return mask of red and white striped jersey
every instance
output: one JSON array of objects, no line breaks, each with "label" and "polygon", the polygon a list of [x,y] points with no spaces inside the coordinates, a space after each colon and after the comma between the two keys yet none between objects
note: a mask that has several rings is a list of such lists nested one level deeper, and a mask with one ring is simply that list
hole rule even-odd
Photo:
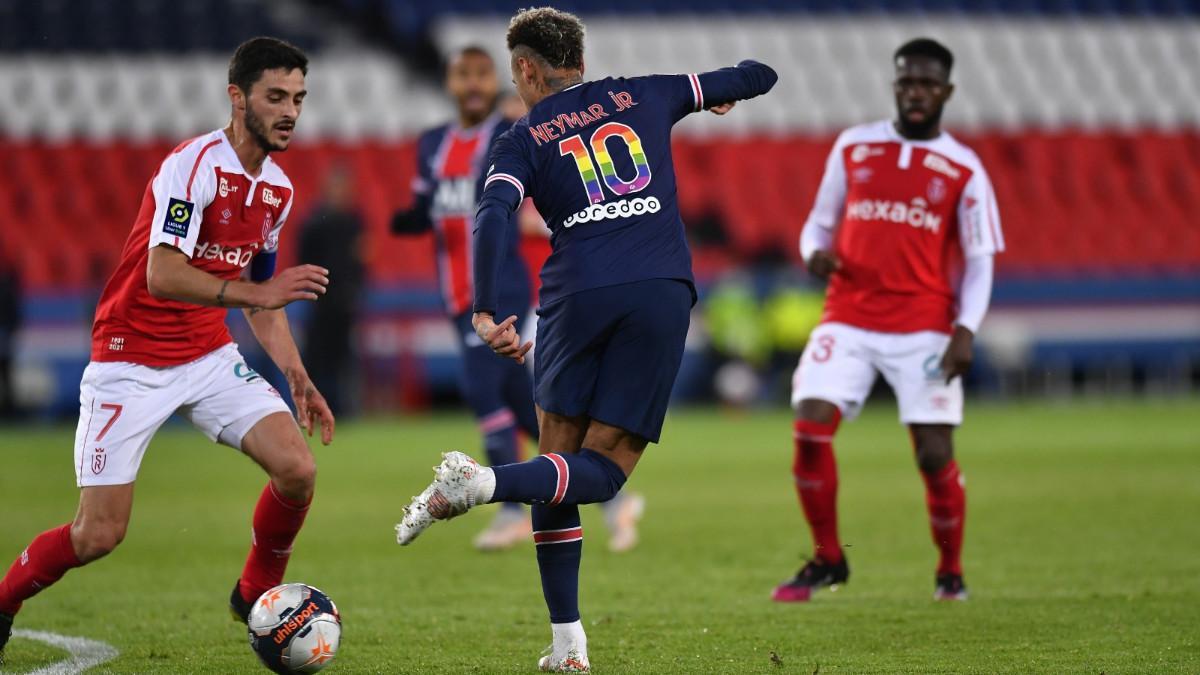
[{"label": "red and white striped jersey", "polygon": [[158,367],[188,363],[232,341],[225,323],[226,309],[152,297],[147,290],[146,273],[149,249],[165,244],[178,249],[190,258],[190,265],[223,279],[237,280],[256,255],[277,250],[279,233],[291,210],[293,194],[291,182],[268,156],[256,178],[247,174],[222,129],[182,143],[164,160],[149,183],[117,268],[107,283],[99,301],[93,327],[91,360],[129,362]]},{"label": "red and white striped jersey", "polygon": [[889,120],[849,128],[839,136],[828,159],[818,195],[805,227],[819,227],[834,232],[834,251],[843,265],[830,279],[823,320],[881,332],[906,333],[928,330],[950,333],[955,316],[956,294],[965,257],[996,254],[1005,248],[995,198],[989,178],[975,153],[945,132],[930,141],[915,141],[901,137]]}]

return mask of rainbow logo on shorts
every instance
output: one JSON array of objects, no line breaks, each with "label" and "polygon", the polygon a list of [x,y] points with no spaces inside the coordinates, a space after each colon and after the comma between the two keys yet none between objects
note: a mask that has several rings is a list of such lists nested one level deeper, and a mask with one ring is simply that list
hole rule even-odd
[{"label": "rainbow logo on shorts", "polygon": [[[591,143],[602,174],[609,189],[616,195],[621,196],[642,190],[650,181],[650,167],[639,137],[630,127],[617,123],[610,123],[603,126],[592,136]],[[625,141],[637,172],[635,178],[629,182],[625,182],[617,174],[605,142],[612,136],[618,136]]]}]

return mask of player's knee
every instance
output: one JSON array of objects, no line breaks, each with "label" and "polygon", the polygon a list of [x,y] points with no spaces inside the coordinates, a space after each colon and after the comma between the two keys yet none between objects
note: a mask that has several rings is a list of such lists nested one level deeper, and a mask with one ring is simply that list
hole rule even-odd
[{"label": "player's knee", "polygon": [[949,432],[940,430],[922,430],[913,433],[915,455],[919,470],[923,473],[932,475],[942,470],[953,458],[953,447]]},{"label": "player's knee", "polygon": [[76,556],[81,562],[86,563],[96,560],[112,552],[124,539],[128,523],[117,521],[95,521],[83,520],[72,527],[71,540]]},{"label": "player's knee", "polygon": [[297,501],[308,501],[313,496],[317,471],[315,461],[310,452],[297,453],[299,454],[273,471],[271,477],[280,493],[285,497]]},{"label": "player's knee", "polygon": [[796,417],[797,421],[805,421],[825,425],[834,423],[839,417],[839,408],[833,403],[819,399],[803,399],[797,408]]}]

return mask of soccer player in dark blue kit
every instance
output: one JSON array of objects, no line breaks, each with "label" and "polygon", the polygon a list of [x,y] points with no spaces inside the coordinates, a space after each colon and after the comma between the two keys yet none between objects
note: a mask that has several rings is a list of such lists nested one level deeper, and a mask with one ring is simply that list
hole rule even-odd
[{"label": "soccer player in dark blue kit", "polygon": [[[461,391],[477,420],[488,462],[496,466],[518,461],[518,429],[536,440],[539,433],[529,369],[512,360],[498,357],[476,333],[471,323],[473,296],[472,225],[479,196],[483,193],[490,150],[494,140],[513,125],[498,112],[499,85],[495,65],[487,51],[474,45],[457,50],[448,63],[445,88],[456,104],[458,120],[429,129],[417,139],[417,174],[413,185],[414,204],[393,216],[390,229],[399,236],[434,232],[441,291],[444,305],[460,336],[462,351]],[[504,315],[527,316],[533,298],[526,264],[520,253],[516,215],[509,219],[512,230],[500,257],[499,308]],[[532,537],[529,520],[521,503],[506,502],[486,529],[473,540],[479,550],[501,550]],[[604,503],[605,519],[612,532],[610,548],[616,551],[629,550],[637,541],[636,523],[643,506],[642,496],[621,494]]]},{"label": "soccer player in dark blue kit", "polygon": [[456,517],[479,504],[503,500],[533,504],[533,527],[543,591],[550,612],[553,645],[538,667],[551,672],[589,672],[587,646],[578,608],[578,573],[583,540],[577,504],[601,502],[614,496],[632,472],[648,442],[657,442],[682,355],[695,293],[690,255],[678,209],[670,146],[671,127],[689,113],[708,109],[723,115],[738,101],[767,93],[778,79],[772,68],[753,61],[703,74],[584,80],[583,25],[575,16],[548,7],[521,11],[511,21],[507,36],[514,82],[530,112],[497,140],[475,221],[475,294],[473,324],[478,335],[496,352],[522,363],[532,344],[521,341],[513,314],[497,323],[502,253],[509,244],[508,219],[527,194],[552,229],[552,254],[543,268],[534,383],[540,426],[540,456],[524,463],[486,468],[460,452],[445,453],[433,483],[407,507],[396,532],[399,543],[408,544],[436,520]]}]

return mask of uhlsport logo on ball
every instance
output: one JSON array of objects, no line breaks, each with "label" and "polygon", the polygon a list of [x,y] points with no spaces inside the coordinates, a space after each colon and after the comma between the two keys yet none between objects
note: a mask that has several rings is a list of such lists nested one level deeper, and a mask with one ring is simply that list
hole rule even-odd
[{"label": "uhlsport logo on ball", "polygon": [[335,604],[320,590],[304,584],[292,583],[272,588],[257,599],[249,615],[248,626],[250,645],[263,663],[275,673],[314,673],[323,669],[334,660],[339,646],[341,633],[340,616]]}]

